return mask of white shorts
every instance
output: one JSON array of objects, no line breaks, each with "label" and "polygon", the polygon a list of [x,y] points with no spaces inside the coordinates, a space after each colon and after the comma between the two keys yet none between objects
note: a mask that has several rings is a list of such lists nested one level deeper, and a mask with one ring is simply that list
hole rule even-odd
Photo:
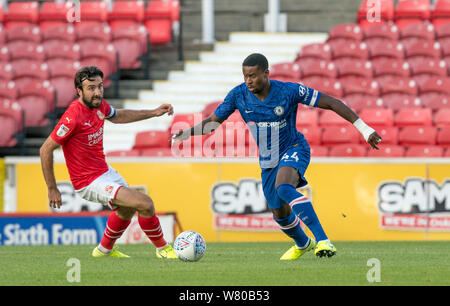
[{"label": "white shorts", "polygon": [[124,187],[128,187],[128,185],[118,172],[108,165],[109,170],[100,176],[92,182],[87,186],[78,190],[75,190],[75,193],[85,200],[100,203],[111,208],[114,209],[118,206],[112,205],[112,202],[115,198],[119,189],[124,186]]}]

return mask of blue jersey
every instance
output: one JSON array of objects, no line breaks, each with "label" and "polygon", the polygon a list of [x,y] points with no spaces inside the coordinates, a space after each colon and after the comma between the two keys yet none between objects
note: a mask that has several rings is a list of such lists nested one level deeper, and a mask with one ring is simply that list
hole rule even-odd
[{"label": "blue jersey", "polygon": [[308,145],[303,136],[296,128],[296,120],[298,107],[298,103],[316,107],[321,95],[320,92],[300,84],[270,80],[271,87],[268,95],[264,101],[259,100],[253,93],[249,91],[245,83],[235,87],[228,94],[224,100],[215,111],[215,115],[225,121],[237,108],[248,126],[258,146],[260,155],[259,158],[261,168],[273,168],[277,166],[282,155],[294,144]]}]

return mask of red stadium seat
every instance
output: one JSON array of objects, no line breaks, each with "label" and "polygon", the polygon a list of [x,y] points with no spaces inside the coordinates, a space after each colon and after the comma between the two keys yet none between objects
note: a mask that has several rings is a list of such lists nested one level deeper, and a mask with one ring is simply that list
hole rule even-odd
[{"label": "red stadium seat", "polygon": [[19,94],[19,90],[15,82],[13,81],[6,81],[4,82],[0,82],[0,98],[11,100],[16,100]]},{"label": "red stadium seat", "polygon": [[[125,45],[128,41],[131,47],[139,51],[139,55],[143,55],[147,53],[149,45],[149,34],[146,27],[141,24],[127,24],[113,29],[112,35],[112,39],[113,43],[118,49],[120,54],[120,51],[125,48],[121,45]],[[139,42],[139,49],[137,43],[135,42]]]},{"label": "red stadium seat", "polygon": [[450,94],[450,78],[446,77],[440,77],[435,76],[431,77],[425,82],[420,86],[420,94],[422,95],[426,93],[437,93]]},{"label": "red stadium seat", "polygon": [[350,125],[346,126],[327,126],[323,127],[322,136],[322,145],[330,145],[346,143],[359,143],[360,139],[360,134],[353,126]]},{"label": "red stadium seat", "polygon": [[380,87],[382,96],[389,94],[398,93],[402,94],[417,95],[418,93],[418,83],[413,80],[409,78],[405,77],[394,77],[384,82],[379,82]]},{"label": "red stadium seat", "polygon": [[407,126],[409,127],[404,127],[400,129],[398,136],[398,144],[403,146],[418,145],[435,145],[436,143],[437,131],[435,127],[429,126]]},{"label": "red stadium seat", "polygon": [[180,130],[184,130],[185,129],[193,126],[199,123],[203,120],[203,116],[201,114],[197,113],[189,113],[187,114],[175,114],[169,128],[169,132],[173,134],[174,133]]},{"label": "red stadium seat", "polygon": [[16,41],[8,44],[7,46],[10,52],[11,56],[11,61],[26,59],[26,60],[41,61],[41,62],[45,61],[46,57],[45,51],[42,45],[37,43],[25,41]]},{"label": "red stadium seat", "polygon": [[8,63],[10,61],[11,57],[10,51],[7,46],[2,46],[4,47],[0,47],[0,63]]},{"label": "red stadium seat", "polygon": [[[393,20],[394,16],[394,0],[380,0],[376,2],[369,0],[362,0],[357,13],[357,17],[358,23],[362,26],[367,28],[381,23],[385,23]],[[376,19],[379,18],[379,20]]]},{"label": "red stadium seat", "polygon": [[69,59],[73,61],[79,61],[81,56],[80,51],[80,45],[72,42],[66,41],[55,41],[53,40],[43,44],[45,52],[47,56],[47,62],[52,60],[59,59]]},{"label": "red stadium seat", "polygon": [[[385,127],[377,127],[376,132],[381,136],[383,145],[394,145],[398,144],[398,140],[399,128],[395,126],[389,126]],[[366,142],[361,136],[361,141],[362,143],[366,143]]]},{"label": "red stadium seat", "polygon": [[337,76],[337,70],[335,65],[331,62],[322,60],[317,60],[319,61],[309,61],[305,63],[300,65],[300,66],[302,73],[302,78],[318,77],[327,78],[336,78]]},{"label": "red stadium seat", "polygon": [[6,99],[0,99],[0,120],[2,123],[2,133],[0,133],[0,147],[14,147],[17,143],[16,134],[23,131],[23,111],[19,104],[10,100]]},{"label": "red stadium seat", "polygon": [[85,41],[99,41],[105,43],[109,43],[112,39],[112,31],[109,25],[105,23],[99,23],[101,24],[85,25],[81,25],[76,28],[77,40],[78,43]]},{"label": "red stadium seat", "polygon": [[437,146],[424,146],[419,145],[415,146],[411,146],[407,148],[405,155],[405,157],[442,157],[444,152],[444,148]]},{"label": "red stadium seat", "polygon": [[54,90],[51,86],[49,81],[31,81],[26,83],[21,90],[17,102],[25,110],[25,126],[27,127],[44,126],[48,124],[48,118],[45,116],[54,109]]},{"label": "red stadium seat", "polygon": [[39,2],[35,1],[13,2],[11,1],[8,5],[8,12],[4,16],[4,24],[7,29],[10,29],[17,26],[23,26],[29,24],[36,24],[38,20],[39,14]]},{"label": "red stadium seat", "polygon": [[67,16],[74,10],[73,2],[69,1],[62,2],[54,1],[52,2],[43,2],[40,9],[39,14],[39,26],[42,30],[62,26],[67,25],[68,21],[69,21]]},{"label": "red stadium seat", "polygon": [[321,135],[322,131],[320,127],[316,126],[298,126],[297,124],[297,129],[303,134],[310,145],[320,145],[321,143]]},{"label": "red stadium seat", "polygon": [[433,124],[438,127],[441,126],[450,126],[450,108],[443,108],[436,111],[433,116]]},{"label": "red stadium seat", "polygon": [[[0,60],[0,80],[1,82],[5,82],[13,79],[15,75],[15,72],[12,65],[8,62],[1,62]],[[0,48],[0,52],[1,54],[1,50]]]},{"label": "red stadium seat", "polygon": [[111,151],[106,153],[106,156],[109,157],[134,157],[141,156],[141,151],[139,150],[114,150],[116,151]]},{"label": "red stadium seat", "polygon": [[378,127],[382,127],[391,126],[393,125],[393,111],[392,109],[370,108],[366,108],[361,111],[358,115],[367,124],[375,129]]},{"label": "red stadium seat", "polygon": [[137,0],[135,1],[114,1],[111,12],[109,12],[108,17],[108,21],[112,29],[125,25],[134,24],[139,24],[143,22],[144,16],[144,0]]},{"label": "red stadium seat", "polygon": [[333,60],[342,58],[359,59],[365,60],[369,58],[369,52],[367,44],[363,42],[353,42],[341,41],[335,42],[331,41],[329,43],[331,47]]},{"label": "red stadium seat", "polygon": [[429,59],[425,61],[421,60],[422,59],[416,60],[412,59],[408,61],[409,65],[411,69],[411,75],[414,79],[418,76],[439,76],[446,77],[448,68],[446,62],[443,60],[435,58],[437,59]]},{"label": "red stadium seat", "polygon": [[145,11],[144,16],[144,24],[150,34],[150,40],[151,44],[160,45],[164,45],[172,41],[172,22],[173,6],[170,1],[154,1],[149,2]]},{"label": "red stadium seat", "polygon": [[368,43],[369,41],[376,40],[388,40],[397,41],[400,36],[400,32],[398,28],[395,24],[387,23],[372,23],[364,28],[364,41]]},{"label": "red stadium seat", "polygon": [[440,58],[442,53],[440,43],[435,41],[426,41],[418,40],[417,42],[413,43],[406,48],[405,51],[405,58],[407,59],[416,57],[425,58]]},{"label": "red stadium seat", "polygon": [[449,16],[449,21],[447,24],[443,24],[443,25],[436,29],[436,40],[440,42],[442,44],[443,41],[450,39],[450,14]]},{"label": "red stadium seat", "polygon": [[448,94],[430,92],[432,93],[425,93],[420,95],[420,99],[423,106],[431,109],[433,112],[438,110],[442,108],[450,108],[450,98]]},{"label": "red stadium seat", "polygon": [[151,148],[170,148],[170,140],[171,134],[167,131],[143,131],[137,133],[135,137],[135,142],[132,150],[139,150]]},{"label": "red stadium seat", "polygon": [[326,110],[319,114],[319,118],[318,121],[319,125],[323,127],[324,126],[350,126],[351,124],[346,120],[334,112],[335,111]]},{"label": "red stadium seat", "polygon": [[271,79],[294,82],[296,83],[300,81],[301,75],[300,65],[297,63],[287,62],[283,62],[285,63],[278,63],[271,66],[269,70],[270,72],[269,76]]},{"label": "red stadium seat", "polygon": [[352,23],[344,23],[334,26],[329,32],[328,41],[336,40],[340,40],[361,41],[363,38],[363,33],[362,29],[358,24]]},{"label": "red stadium seat", "polygon": [[328,156],[333,157],[363,157],[367,156],[368,145],[367,147],[367,145],[351,143],[352,144],[341,144],[333,146],[330,148]]},{"label": "red stadium seat", "polygon": [[77,26],[88,24],[92,24],[101,23],[107,22],[108,18],[108,9],[106,1],[80,1],[80,12],[82,17],[80,22],[75,23],[76,27]]},{"label": "red stadium seat", "polygon": [[169,148],[148,148],[150,149],[145,149],[140,151],[140,156],[149,157],[173,157],[173,154],[171,149]]},{"label": "red stadium seat", "polygon": [[34,24],[28,24],[19,27],[15,27],[11,29],[8,30],[7,35],[7,42],[10,43],[16,41],[27,41],[35,43],[40,43],[42,38],[41,33],[40,27]]},{"label": "red stadium seat", "polygon": [[329,147],[325,146],[315,145],[311,144],[310,147],[311,157],[328,157]]},{"label": "red stadium seat", "polygon": [[405,153],[405,147],[397,145],[391,145],[382,143],[378,146],[380,150],[368,150],[367,157],[372,157],[376,158],[380,157],[387,158],[397,158],[404,157]]},{"label": "red stadium seat", "polygon": [[108,87],[110,83],[108,76],[114,74],[118,70],[117,63],[117,58],[118,54],[114,46],[110,43],[106,43],[98,42],[88,40],[86,41],[81,41],[80,43],[81,57],[80,62],[82,66],[87,66],[94,65],[100,68],[103,72],[105,77],[104,76],[105,87]]},{"label": "red stadium seat", "polygon": [[430,18],[430,0],[403,0],[398,2],[394,12],[394,18],[396,25],[400,28],[404,28],[413,23],[422,22]]},{"label": "red stadium seat", "polygon": [[[7,32],[5,28],[0,23],[0,45],[4,45],[6,42],[7,36]],[[1,12],[1,8],[0,6],[0,10]]]},{"label": "red stadium seat", "polygon": [[44,44],[48,42],[54,41],[59,42],[66,41],[71,42],[75,42],[77,38],[75,28],[72,23],[66,23],[61,25],[53,26],[49,26],[42,29],[41,27],[42,37],[42,43]]},{"label": "red stadium seat", "polygon": [[312,109],[305,107],[299,107],[297,112],[296,123],[297,128],[298,128],[302,126],[317,126],[318,124],[319,113],[316,109]]},{"label": "red stadium seat", "polygon": [[223,101],[213,101],[215,102],[211,102],[207,104],[206,104],[202,112],[203,119],[208,117],[212,114],[213,114],[216,109]]},{"label": "red stadium seat", "polygon": [[370,61],[362,60],[351,60],[346,59],[342,60],[338,60],[334,62],[337,68],[338,74],[338,79],[342,80],[343,79],[350,77],[373,78],[373,67]]},{"label": "red stadium seat", "polygon": [[373,69],[374,71],[374,76],[376,80],[380,79],[396,77],[409,77],[411,73],[409,63],[401,59],[384,58],[380,58],[376,60],[372,60]]},{"label": "red stadium seat", "polygon": [[395,115],[394,120],[394,124],[399,127],[416,126],[423,126],[423,127],[432,125],[432,114],[431,109],[423,108],[410,107],[406,108],[399,109]]},{"label": "red stadium seat", "polygon": [[20,89],[19,95],[18,99],[20,100],[26,98],[30,100],[33,104],[33,99],[38,100],[44,100],[47,105],[47,111],[49,112],[54,111],[55,107],[55,96],[56,98],[55,90],[49,80],[40,81],[42,80],[33,80],[25,85],[24,87]]},{"label": "red stadium seat", "polygon": [[308,59],[310,58],[322,60],[331,60],[332,56],[331,52],[331,48],[329,44],[325,43],[312,43],[303,46],[300,51],[297,55],[297,57],[295,61],[300,61],[303,59]]},{"label": "red stadium seat", "polygon": [[340,82],[337,80],[330,78],[312,77],[310,78],[302,78],[301,83],[311,88],[313,88],[319,91],[334,97],[339,98],[343,96],[343,88]]},{"label": "red stadium seat", "polygon": [[352,79],[348,78],[340,82],[343,84],[345,97],[353,95],[362,95],[360,94],[375,96],[373,97],[378,97],[380,94],[380,88],[377,82],[371,79],[356,78]]},{"label": "red stadium seat", "polygon": [[388,108],[393,110],[395,112],[403,108],[416,107],[420,107],[422,106],[420,98],[414,95],[398,93],[392,93],[383,96],[383,102],[384,106]]},{"label": "red stadium seat", "polygon": [[431,14],[430,19],[432,23],[437,29],[438,30],[442,27],[447,25],[450,24],[450,0],[436,0],[434,4],[434,10],[431,11]]},{"label": "red stadium seat", "polygon": [[349,96],[345,97],[344,102],[351,108],[356,112],[358,113],[364,109],[367,108],[384,108],[383,100],[381,98],[370,95],[362,94],[354,94]]},{"label": "red stadium seat", "polygon": [[29,81],[34,80],[48,80],[48,65],[45,63],[39,61],[19,60],[11,63],[15,72],[14,81],[19,89],[26,85]]},{"label": "red stadium seat", "polygon": [[81,68],[80,62],[75,62],[72,60],[62,59],[58,59],[49,62],[49,79],[52,85],[55,89],[57,93],[56,107],[63,108],[67,107],[76,97],[76,93],[73,82],[74,77],[77,70]]},{"label": "red stadium seat", "polygon": [[399,59],[404,59],[405,55],[405,50],[403,45],[397,41],[375,40],[368,44],[370,60],[372,61],[380,58]]},{"label": "red stadium seat", "polygon": [[428,40],[432,41],[436,39],[436,34],[435,29],[433,25],[427,22],[419,22],[417,23],[413,23],[400,30],[400,40],[412,38],[416,38],[424,40]]},{"label": "red stadium seat", "polygon": [[436,143],[437,145],[450,148],[450,126],[442,126],[437,130]]}]

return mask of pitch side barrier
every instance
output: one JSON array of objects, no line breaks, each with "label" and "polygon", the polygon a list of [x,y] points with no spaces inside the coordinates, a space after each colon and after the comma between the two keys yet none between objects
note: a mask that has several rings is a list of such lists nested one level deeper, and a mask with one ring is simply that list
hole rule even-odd
[{"label": "pitch side barrier", "polygon": [[[306,174],[309,184],[299,191],[310,198],[321,221],[331,239],[335,240],[450,240],[450,158],[313,158]],[[260,169],[257,158],[171,158],[115,157],[108,159],[108,163],[120,173],[131,186],[149,194],[154,201],[157,211],[174,213],[170,226],[176,236],[178,224],[184,230],[194,230],[200,232],[207,241],[287,241],[272,218],[261,188]],[[81,212],[88,212],[105,214],[104,209],[100,204],[87,202],[77,197],[70,182],[63,158],[55,158],[55,173],[58,185],[63,197],[63,206],[58,210],[50,210],[47,201],[47,189],[43,178],[39,157],[7,157],[5,161],[6,174],[4,184],[4,213],[48,214],[54,218],[64,213],[75,215]],[[38,230],[37,224],[27,225],[16,220],[8,228],[9,232],[5,233],[5,225],[0,226],[1,245],[6,237],[31,235],[31,226]],[[51,227],[47,231],[55,230],[56,236],[61,238],[66,228]],[[91,237],[84,232],[74,233],[73,237]],[[67,241],[81,241],[70,240],[67,232]]]}]

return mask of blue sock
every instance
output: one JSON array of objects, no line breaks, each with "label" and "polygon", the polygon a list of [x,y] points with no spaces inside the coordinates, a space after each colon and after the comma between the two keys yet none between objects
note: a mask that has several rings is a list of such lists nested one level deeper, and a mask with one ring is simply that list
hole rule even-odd
[{"label": "blue sock", "polygon": [[311,231],[315,237],[316,241],[324,240],[328,239],[320,223],[312,205],[311,201],[306,197],[300,193],[290,184],[280,184],[277,189],[277,193],[280,198],[284,201],[290,205],[293,211]]},{"label": "blue sock", "polygon": [[294,240],[296,244],[299,248],[305,247],[309,240],[308,236],[304,233],[300,226],[299,218],[297,216],[294,212],[290,212],[292,213],[287,217],[279,219],[274,218],[275,221],[280,225],[280,229],[288,236]]}]

